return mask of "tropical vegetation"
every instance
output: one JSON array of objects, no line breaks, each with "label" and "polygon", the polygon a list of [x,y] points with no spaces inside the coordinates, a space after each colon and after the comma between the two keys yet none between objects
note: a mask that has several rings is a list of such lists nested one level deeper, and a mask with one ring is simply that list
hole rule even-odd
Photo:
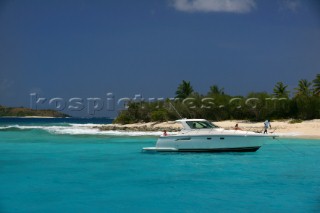
[{"label": "tropical vegetation", "polygon": [[191,95],[193,92],[194,91],[192,86],[191,85],[190,81],[186,82],[188,81],[183,80],[181,84],[178,87],[176,93],[176,98],[184,99]]},{"label": "tropical vegetation", "polygon": [[290,96],[290,92],[287,85],[282,82],[277,82],[274,87],[272,95],[266,92],[252,92],[245,96],[232,96],[225,93],[224,88],[220,88],[216,85],[211,86],[206,96],[194,91],[190,81],[183,80],[178,86],[176,92],[176,98],[152,102],[145,101],[141,102],[131,101],[128,105],[128,109],[121,111],[114,122],[117,123],[133,123],[138,122],[161,121],[175,120],[181,118],[203,118],[214,121],[232,119],[243,119],[255,121],[261,121],[267,119],[292,119],[297,120],[320,119],[320,75],[319,73],[313,81],[309,81],[305,79],[300,80],[295,88],[292,96]]},{"label": "tropical vegetation", "polygon": [[6,117],[4,116],[13,117],[20,117],[31,116],[50,117],[70,117],[69,115],[53,110],[48,109],[46,110],[37,110],[28,108],[20,107],[9,107],[1,106],[0,104],[0,117]]},{"label": "tropical vegetation", "polygon": [[316,96],[320,96],[320,74],[317,74],[316,78],[313,80],[313,94]]}]

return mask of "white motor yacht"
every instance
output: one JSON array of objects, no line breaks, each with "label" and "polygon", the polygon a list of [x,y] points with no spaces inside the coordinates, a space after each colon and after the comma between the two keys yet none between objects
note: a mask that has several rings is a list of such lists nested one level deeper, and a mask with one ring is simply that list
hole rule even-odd
[{"label": "white motor yacht", "polygon": [[268,140],[274,139],[278,135],[270,134],[263,134],[250,131],[234,130],[226,130],[217,126],[206,120],[202,119],[182,119],[176,121],[182,124],[183,128],[180,133],[159,136],[155,147],[147,147],[143,148],[143,151],[170,152],[252,152],[256,151]]}]

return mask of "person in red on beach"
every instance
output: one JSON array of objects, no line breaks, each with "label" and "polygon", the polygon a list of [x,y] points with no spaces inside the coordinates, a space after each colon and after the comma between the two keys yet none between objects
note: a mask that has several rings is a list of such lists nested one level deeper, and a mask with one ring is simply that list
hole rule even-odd
[{"label": "person in red on beach", "polygon": [[163,132],[163,136],[167,136],[167,131],[165,129]]},{"label": "person in red on beach", "polygon": [[241,128],[239,128],[238,123],[237,123],[234,128],[236,130],[241,130]]}]

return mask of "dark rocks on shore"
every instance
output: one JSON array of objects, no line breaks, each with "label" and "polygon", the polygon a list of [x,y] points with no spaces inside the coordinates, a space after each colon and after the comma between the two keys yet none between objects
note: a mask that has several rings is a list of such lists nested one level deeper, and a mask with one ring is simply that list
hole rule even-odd
[{"label": "dark rocks on shore", "polygon": [[149,122],[151,123],[147,123],[127,124],[123,125],[117,124],[110,124],[102,126],[95,127],[102,131],[163,131],[165,130],[169,132],[176,132],[181,130],[182,128],[182,126],[173,122],[165,122],[161,123],[153,122]]}]

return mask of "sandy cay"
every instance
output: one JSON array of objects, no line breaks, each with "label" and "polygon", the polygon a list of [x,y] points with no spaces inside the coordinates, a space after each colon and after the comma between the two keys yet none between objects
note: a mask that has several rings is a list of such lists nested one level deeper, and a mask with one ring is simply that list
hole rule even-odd
[{"label": "sandy cay", "polygon": [[[316,119],[314,120],[304,121],[300,123],[290,123],[290,120],[280,121],[271,121],[271,127],[273,127],[267,131],[269,131],[281,135],[279,136],[292,137],[311,138],[320,139],[320,119]],[[263,122],[258,122],[260,123],[255,122],[241,121],[223,121],[219,122],[214,122],[215,124],[224,128],[228,128],[229,129],[234,127],[236,123],[238,123],[240,128],[244,130],[249,130],[251,129],[255,131],[259,131],[262,132],[264,128]]]},{"label": "sandy cay", "polygon": [[[320,139],[320,119],[313,119],[315,120],[304,121],[300,123],[290,123],[291,120],[271,121],[272,128],[268,130],[284,137],[294,137],[309,138]],[[100,130],[104,131],[108,130],[137,131],[161,131],[166,130],[170,132],[180,131],[182,125],[173,121],[170,121],[158,123],[160,122],[139,123],[122,125],[118,124],[110,124],[99,127]],[[249,131],[262,132],[264,127],[263,122],[252,122],[241,120],[228,120],[226,121],[212,122],[218,126],[227,129],[233,129],[237,122],[239,126],[242,130]]]}]

